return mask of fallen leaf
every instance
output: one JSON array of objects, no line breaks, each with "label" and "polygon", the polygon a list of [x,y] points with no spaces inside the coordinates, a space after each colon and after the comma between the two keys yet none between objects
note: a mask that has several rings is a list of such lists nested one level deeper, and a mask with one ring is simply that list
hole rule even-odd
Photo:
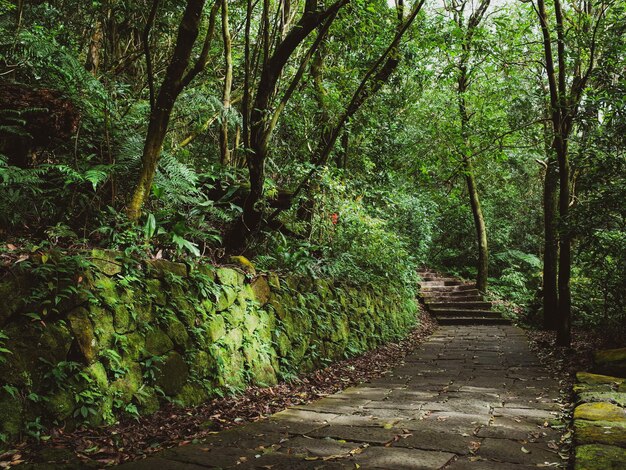
[{"label": "fallen leaf", "polygon": [[531,453],[532,452],[526,449],[526,448],[522,446],[521,449],[521,451],[527,454]]}]

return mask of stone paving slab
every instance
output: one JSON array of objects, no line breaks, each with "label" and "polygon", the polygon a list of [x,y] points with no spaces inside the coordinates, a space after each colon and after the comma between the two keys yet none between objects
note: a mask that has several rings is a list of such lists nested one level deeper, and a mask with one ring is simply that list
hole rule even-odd
[{"label": "stone paving slab", "polygon": [[529,349],[526,337],[521,330],[509,325],[452,325],[439,328],[430,338],[396,368],[384,376],[309,404],[288,409],[267,419],[215,434],[201,444],[176,448],[144,460],[123,465],[124,469],[198,470],[202,468],[273,469],[414,469],[483,470],[500,469],[520,470],[563,464],[554,448],[560,433],[545,424],[554,421],[558,413],[558,385],[547,373]]}]

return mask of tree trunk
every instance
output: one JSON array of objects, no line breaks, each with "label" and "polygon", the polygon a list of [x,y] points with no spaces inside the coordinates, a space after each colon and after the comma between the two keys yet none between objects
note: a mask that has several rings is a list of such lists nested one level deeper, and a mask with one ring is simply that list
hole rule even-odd
[{"label": "tree trunk", "polygon": [[198,35],[205,0],[188,0],[180,25],[174,51],[163,82],[150,115],[149,125],[142,156],[142,168],[131,200],[127,208],[127,214],[130,220],[135,221],[139,219],[143,205],[149,194],[153,182],[174,103],[186,83],[188,83],[198,71],[199,61],[192,71],[186,74],[192,50]]},{"label": "tree trunk", "polygon": [[[231,235],[230,245],[234,247],[241,245],[248,234],[259,229],[263,215],[258,205],[263,195],[265,168],[268,145],[273,129],[270,124],[271,120],[267,118],[277,86],[285,65],[296,49],[308,36],[315,29],[330,17],[334,17],[339,9],[349,2],[349,0],[338,0],[325,10],[318,10],[315,2],[307,1],[305,11],[296,25],[286,34],[284,39],[276,47],[273,54],[269,57],[269,44],[264,44],[265,55],[259,83],[253,105],[250,111],[250,153],[246,156],[250,182],[250,192],[244,204],[241,225]],[[264,36],[267,42],[269,38]]]},{"label": "tree trunk", "polygon": [[566,346],[570,344],[571,338],[571,293],[570,289],[571,267],[571,237],[568,222],[568,218],[570,198],[570,172],[567,141],[557,137],[556,144],[557,155],[559,164],[559,210],[560,214],[559,221],[559,261],[558,284],[558,317],[559,323],[557,331],[557,344],[561,346]]},{"label": "tree trunk", "polygon": [[557,198],[558,181],[557,162],[549,158],[547,162],[544,183],[544,246],[543,269],[543,324],[545,329],[550,330],[557,330],[558,324],[558,290],[557,292],[558,252],[557,221],[558,217]]},{"label": "tree trunk", "polygon": [[231,156],[229,148],[228,127],[228,119],[231,109],[231,94],[233,79],[233,73],[231,36],[229,28],[228,0],[222,0],[222,32],[224,47],[224,51],[225,67],[226,71],[224,80],[223,95],[223,115],[220,132],[220,161],[222,165],[231,165]]},{"label": "tree trunk", "polygon": [[481,0],[478,6],[471,14],[466,25],[463,15],[463,9],[454,12],[456,23],[460,30],[465,30],[462,45],[462,52],[458,64],[459,73],[457,79],[457,96],[460,121],[460,132],[461,142],[460,157],[465,177],[476,234],[478,250],[476,287],[480,292],[486,292],[488,281],[488,263],[489,259],[487,231],[478,193],[472,161],[470,126],[471,115],[467,108],[466,95],[470,82],[472,70],[469,65],[472,52],[472,42],[474,35],[488,8],[491,0]]},{"label": "tree trunk", "polygon": [[478,271],[476,282],[477,289],[482,292],[486,292],[487,287],[488,269],[488,245],[487,232],[475,180],[473,166],[469,157],[463,158],[463,164],[466,182],[470,199],[470,203],[476,232],[478,247],[478,263],[477,267]]},{"label": "tree trunk", "polygon": [[103,36],[102,21],[97,20],[92,34],[85,64],[85,68],[95,77],[98,73],[100,62],[100,52],[102,45]]}]

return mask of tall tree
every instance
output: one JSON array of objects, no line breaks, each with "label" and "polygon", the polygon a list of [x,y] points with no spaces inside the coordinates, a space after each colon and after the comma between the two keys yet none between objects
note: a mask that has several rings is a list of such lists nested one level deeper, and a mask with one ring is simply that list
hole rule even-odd
[{"label": "tall tree", "polygon": [[[138,220],[141,214],[141,209],[149,195],[156,172],[173,107],[178,97],[182,91],[206,66],[211,40],[213,36],[215,21],[219,0],[212,9],[208,27],[200,55],[190,68],[191,55],[199,33],[205,0],[188,0],[180,22],[174,50],[158,93],[152,104],[149,120],[148,129],[143,149],[141,171],[130,202],[127,208],[128,218],[134,221]],[[153,7],[155,14],[158,6],[158,0],[154,0]],[[146,48],[147,63],[150,56],[149,48]],[[149,75],[148,79],[151,84],[153,77]]]},{"label": "tall tree", "polygon": [[323,98],[325,91],[321,82],[321,69],[323,62],[320,56],[316,57],[311,68],[315,92],[315,97],[321,112],[321,131],[319,141],[311,157],[313,167],[296,189],[289,203],[279,208],[272,213],[270,220],[275,219],[279,213],[290,207],[298,194],[313,183],[313,177],[326,165],[338,139],[348,122],[371,97],[375,95],[389,79],[400,63],[400,55],[399,46],[402,39],[419,14],[425,1],[421,0],[416,2],[406,18],[404,0],[398,0],[396,4],[397,20],[395,34],[390,44],[369,68],[362,78],[347,104],[335,120],[330,120]]},{"label": "tall tree", "polygon": [[487,230],[478,192],[473,164],[472,146],[470,140],[470,122],[472,115],[468,108],[466,96],[474,71],[470,65],[473,49],[473,43],[476,32],[490,4],[490,0],[481,0],[477,7],[468,13],[467,9],[474,5],[467,0],[451,0],[447,6],[453,15],[454,21],[461,35],[461,51],[456,65],[458,70],[456,88],[460,125],[461,144],[459,149],[461,162],[467,187],[475,227],[478,250],[478,257],[476,286],[481,292],[485,292],[487,288],[489,258]]},{"label": "tall tree", "polygon": [[220,160],[223,165],[227,165],[231,163],[231,153],[229,149],[228,124],[228,120],[231,110],[231,96],[233,81],[232,43],[229,25],[229,17],[228,0],[222,0],[221,10],[222,12],[222,35],[224,51],[225,73],[223,91],[223,115],[220,132]]},{"label": "tall tree", "polygon": [[[278,25],[278,38],[270,32],[270,1],[265,1],[263,5],[261,45],[258,49],[263,53],[259,80],[253,98],[247,97],[251,103],[251,108],[244,111],[249,113],[249,129],[244,129],[244,136],[249,132],[249,147],[247,157],[250,185],[250,191],[245,201],[241,220],[230,234],[228,242],[233,247],[241,246],[248,234],[256,232],[261,225],[263,213],[258,204],[262,200],[265,175],[265,166],[271,137],[285,104],[301,80],[304,69],[342,7],[351,0],[338,0],[327,7],[321,9],[315,0],[307,0],[304,6],[304,10],[298,21],[286,32]],[[316,28],[321,28],[317,39],[305,55],[295,76],[292,80],[280,103],[274,109],[274,99],[285,67],[296,50]],[[247,77],[248,84],[252,81]]]},{"label": "tall tree", "polygon": [[[572,237],[568,221],[572,186],[569,151],[569,142],[584,92],[595,67],[598,48],[598,35],[609,3],[596,3],[586,0],[580,0],[564,10],[561,0],[553,0],[553,11],[549,15],[544,0],[538,0],[534,6],[540,24],[543,41],[543,52],[550,105],[551,137],[551,149],[557,159],[559,184],[558,193],[558,273],[557,344],[562,345],[569,345],[571,338],[571,292],[570,285],[572,257],[571,253]],[[545,224],[554,224],[551,212],[547,209]],[[547,207],[551,204],[549,192],[546,198]],[[544,315],[552,315],[555,313],[547,310]],[[547,293],[553,299],[554,291]],[[556,43],[556,55],[553,49]]]}]

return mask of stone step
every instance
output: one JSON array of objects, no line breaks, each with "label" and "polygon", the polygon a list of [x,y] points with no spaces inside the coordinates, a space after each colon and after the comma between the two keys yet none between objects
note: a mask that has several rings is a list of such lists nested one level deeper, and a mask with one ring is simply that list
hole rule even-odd
[{"label": "stone step", "polygon": [[430,287],[451,286],[455,286],[464,285],[463,282],[456,279],[447,278],[443,278],[437,279],[426,278],[419,283],[421,287]]},{"label": "stone step", "polygon": [[479,317],[456,317],[450,316],[448,317],[437,317],[437,322],[442,325],[458,325],[462,324],[475,325],[495,325],[510,324],[511,322],[507,319],[500,317],[489,318]]},{"label": "stone step", "polygon": [[426,297],[454,297],[473,296],[477,296],[482,294],[476,289],[466,289],[462,290],[442,291],[444,292],[436,291],[422,291],[422,295]]},{"label": "stone step", "polygon": [[442,286],[422,287],[421,290],[424,293],[430,292],[441,293],[450,293],[455,292],[476,290],[476,286],[473,284],[462,284],[460,285],[446,285]]},{"label": "stone step", "polygon": [[465,316],[470,317],[477,317],[479,316],[492,318],[496,317],[500,317],[500,313],[495,311],[489,310],[475,310],[471,309],[451,308],[429,308],[429,310],[434,316],[439,317],[450,316],[457,317],[461,317]]},{"label": "stone step", "polygon": [[448,295],[423,295],[423,298],[426,303],[431,302],[462,302],[483,301],[483,297],[478,294],[474,295],[456,295],[452,296]]},{"label": "stone step", "polygon": [[469,301],[462,299],[451,301],[450,300],[444,301],[427,301],[426,304],[427,308],[432,309],[446,309],[450,308],[455,309],[484,310],[490,309],[492,305],[491,302],[483,301]]}]

